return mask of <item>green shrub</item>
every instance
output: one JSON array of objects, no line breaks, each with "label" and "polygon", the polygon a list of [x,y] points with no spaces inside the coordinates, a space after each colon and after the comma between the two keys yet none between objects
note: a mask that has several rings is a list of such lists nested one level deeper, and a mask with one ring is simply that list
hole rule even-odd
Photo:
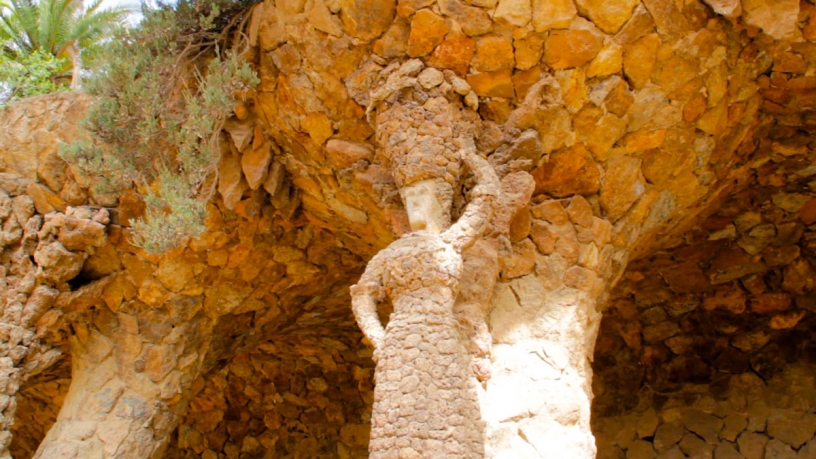
[{"label": "green shrub", "polygon": [[51,73],[57,75],[61,83],[69,81],[74,89],[80,88],[83,70],[93,69],[99,52],[104,49],[111,36],[122,26],[131,9],[121,6],[102,9],[103,0],[93,0],[86,2],[75,0],[0,0],[0,54],[7,61],[22,63],[37,51],[41,51],[43,56],[49,54],[61,60],[63,65],[57,71],[50,69]]},{"label": "green shrub", "polygon": [[23,56],[16,60],[6,58],[0,55],[0,84],[4,87],[0,88],[0,104],[13,100],[67,89],[67,82],[61,84],[57,82],[57,78],[66,63],[67,59],[59,59],[50,54],[39,49],[30,54]]},{"label": "green shrub", "polygon": [[143,193],[147,209],[145,217],[133,225],[134,244],[151,253],[158,253],[179,245],[189,238],[199,236],[205,229],[206,205],[214,190],[223,124],[236,104],[259,80],[240,54],[248,48],[245,41],[229,42],[246,18],[247,5],[217,1],[193,3],[183,0],[178,5],[145,12],[145,19],[139,28],[126,31],[112,43],[107,53],[108,65],[86,83],[87,90],[97,98],[85,121],[85,127],[94,134],[95,142],[70,144],[62,150],[62,157],[89,178],[94,178],[98,192],[113,192],[134,186]]}]

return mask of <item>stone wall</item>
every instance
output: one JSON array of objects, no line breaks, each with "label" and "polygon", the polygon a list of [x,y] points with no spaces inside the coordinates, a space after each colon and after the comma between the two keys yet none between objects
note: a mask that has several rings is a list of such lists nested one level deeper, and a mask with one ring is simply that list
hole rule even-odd
[{"label": "stone wall", "polygon": [[[81,185],[56,153],[60,142],[76,139],[82,135],[74,120],[86,110],[88,100],[76,94],[59,94],[53,96],[33,98],[25,103],[4,107],[0,112],[6,129],[0,137],[0,342],[0,366],[2,374],[0,381],[0,457],[7,457],[13,426],[22,422],[15,421],[19,393],[26,390],[29,378],[45,378],[50,367],[63,359],[66,349],[62,345],[67,337],[64,318],[78,312],[86,297],[99,294],[87,285],[117,270],[119,265],[108,256],[115,250],[106,230],[111,220],[110,211],[98,205],[104,201]],[[24,411],[19,414],[25,418],[30,412]]]},{"label": "stone wall", "polygon": [[165,458],[291,458],[302,459],[322,457],[357,458],[369,457],[367,450],[373,392],[371,352],[359,343],[360,333],[352,333],[346,336],[292,333],[261,344],[251,352],[241,352],[224,368],[207,376],[198,387],[200,391],[192,400],[189,413],[180,426]]},{"label": "stone wall", "polygon": [[[143,211],[143,203],[132,193],[116,196],[101,196],[80,184],[56,153],[58,144],[82,135],[75,124],[88,104],[76,94],[58,94],[14,104],[0,113],[12,129],[0,135],[0,271],[2,318],[4,366],[4,431],[14,422],[20,440],[13,446],[16,457],[29,457],[59,411],[69,377],[75,383],[72,409],[87,407],[82,397],[112,397],[106,403],[138,404],[159,408],[150,414],[167,434],[175,428],[175,406],[184,409],[193,393],[179,388],[193,382],[200,374],[180,377],[180,368],[221,368],[226,358],[289,325],[316,326],[342,334],[355,329],[348,308],[347,286],[364,265],[329,232],[310,223],[298,208],[300,200],[287,175],[279,170],[277,188],[285,189],[270,202],[266,191],[238,190],[235,214],[221,201],[211,206],[208,223],[210,231],[186,249],[161,257],[150,257],[130,244],[129,223]],[[83,413],[64,414],[63,422],[55,432],[52,447],[66,449],[62,454],[92,454],[83,448],[105,448],[108,453],[116,450],[119,433],[153,427],[141,420],[118,429],[114,424],[146,415],[144,411],[130,410],[127,415],[115,415],[112,422],[99,422],[98,439],[85,442],[88,432]],[[164,448],[164,442],[141,437],[133,440],[137,448]],[[121,381],[128,390],[127,397],[120,397],[122,387],[111,390],[86,386],[95,383],[117,386]],[[14,417],[18,389],[27,410]],[[93,415],[93,427],[109,408],[102,406]],[[69,204],[88,203],[112,207],[70,208]],[[62,371],[52,374],[43,370],[56,363]],[[73,376],[65,356],[73,354]],[[3,443],[11,438],[10,432],[3,432]],[[29,143],[26,136],[39,139]]]},{"label": "stone wall", "polygon": [[601,458],[691,458],[802,459],[816,457],[816,350],[816,289],[815,202],[807,194],[811,183],[810,162],[778,156],[773,161],[759,165],[748,187],[720,206],[720,210],[686,234],[682,245],[631,264],[609,303],[595,351],[594,412],[593,426]]},{"label": "stone wall", "polygon": [[764,380],[755,373],[748,372],[730,377],[727,386],[721,382],[709,384],[689,384],[674,392],[644,391],[636,409],[624,415],[598,418],[594,422],[594,431],[598,443],[599,459],[680,459],[684,458],[707,459],[812,459],[816,456],[816,369],[812,359],[781,366],[775,376]]},{"label": "stone wall", "polygon": [[71,381],[70,364],[70,359],[66,358],[23,386],[17,396],[18,402],[17,414],[12,431],[13,436],[9,449],[13,458],[28,458],[32,457],[43,438],[55,421],[62,406]]}]

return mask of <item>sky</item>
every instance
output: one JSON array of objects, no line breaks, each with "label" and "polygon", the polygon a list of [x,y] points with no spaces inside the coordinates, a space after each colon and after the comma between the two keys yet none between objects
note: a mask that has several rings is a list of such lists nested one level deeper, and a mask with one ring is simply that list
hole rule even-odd
[{"label": "sky", "polygon": [[[140,9],[140,0],[104,0],[101,7],[102,9],[119,6],[129,7],[134,10],[131,14],[128,22],[132,24],[138,23],[142,16],[139,11]],[[87,6],[87,0],[86,3]]]}]

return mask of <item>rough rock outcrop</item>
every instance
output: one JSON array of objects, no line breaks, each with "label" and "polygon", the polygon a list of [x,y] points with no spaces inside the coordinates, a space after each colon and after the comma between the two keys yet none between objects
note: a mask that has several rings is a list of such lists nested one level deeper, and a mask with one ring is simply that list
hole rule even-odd
[{"label": "rough rock outcrop", "polygon": [[[218,186],[205,236],[164,257],[150,257],[128,244],[129,220],[141,212],[137,195],[97,196],[53,155],[53,141],[81,134],[59,116],[75,118],[85,102],[62,95],[22,102],[3,111],[13,129],[0,136],[0,186],[16,205],[3,222],[5,282],[17,289],[26,282],[13,269],[42,269],[35,282],[61,292],[42,316],[45,344],[73,358],[72,382],[57,424],[40,448],[50,454],[82,455],[88,447],[103,457],[158,455],[210,458],[270,455],[364,457],[372,384],[368,351],[354,327],[347,290],[370,258],[408,230],[409,218],[400,196],[403,179],[389,163],[402,138],[420,140],[415,147],[443,151],[440,172],[462,146],[434,141],[457,138],[443,117],[466,120],[475,146],[501,178],[531,176],[534,183],[507,187],[510,205],[497,210],[485,239],[463,254],[465,268],[458,306],[464,347],[483,362],[480,404],[486,457],[593,457],[595,448],[589,419],[594,392],[599,454],[614,457],[707,457],[709,444],[715,457],[808,457],[814,440],[805,440],[813,404],[764,403],[778,412],[762,426],[739,427],[747,408],[737,399],[748,393],[767,401],[783,387],[781,373],[809,381],[808,373],[780,363],[794,351],[804,354],[812,328],[810,226],[816,221],[811,184],[816,10],[810,1],[589,1],[443,0],[266,2],[254,6],[248,31],[253,48],[246,56],[262,78],[255,97],[238,105],[242,115],[227,122]],[[436,91],[457,95],[419,112],[409,130],[380,130],[379,118],[397,100]],[[20,385],[28,406],[36,406],[39,394],[64,392],[67,364],[59,359],[55,367]],[[25,237],[29,198],[41,220],[70,220],[43,241]],[[90,219],[67,212],[82,205],[110,208],[103,242]],[[376,92],[391,75],[414,58],[413,87]],[[445,199],[455,220],[465,207],[470,182],[462,180]],[[45,427],[17,424],[21,453],[28,456]],[[698,402],[668,396],[689,384],[706,385]],[[15,377],[16,334],[10,333],[4,377]],[[42,246],[38,256],[12,259],[24,239]],[[326,421],[313,410],[346,399],[354,400],[347,411],[326,411]],[[262,355],[279,353],[279,362],[264,368]],[[248,383],[262,373],[277,383]],[[9,312],[9,331],[21,323]],[[277,368],[294,368],[288,381]],[[641,405],[641,390],[655,395]]]}]

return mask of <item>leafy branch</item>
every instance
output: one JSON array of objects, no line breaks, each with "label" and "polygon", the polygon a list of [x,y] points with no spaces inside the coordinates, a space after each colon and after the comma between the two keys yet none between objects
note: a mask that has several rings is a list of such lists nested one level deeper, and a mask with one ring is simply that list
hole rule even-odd
[{"label": "leafy branch", "polygon": [[[231,114],[237,99],[246,98],[259,80],[242,56],[248,47],[245,39],[234,40],[246,22],[248,8],[214,2],[198,3],[196,9],[187,1],[181,1],[176,8],[163,7],[148,13],[140,29],[125,32],[108,50],[108,66],[87,84],[89,92],[98,96],[84,124],[104,148],[95,143],[76,143],[62,149],[62,157],[96,184],[98,192],[109,193],[135,186],[142,192],[147,208],[145,216],[133,225],[133,243],[151,253],[163,252],[205,232],[206,206],[215,187],[204,186],[216,180],[223,123]],[[225,19],[223,11],[231,12]]]}]

